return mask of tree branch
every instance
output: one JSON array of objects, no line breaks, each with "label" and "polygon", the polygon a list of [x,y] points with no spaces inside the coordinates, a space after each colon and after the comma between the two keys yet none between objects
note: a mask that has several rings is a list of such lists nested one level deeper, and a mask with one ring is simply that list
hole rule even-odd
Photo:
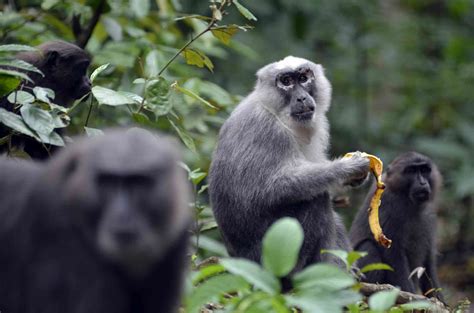
[{"label": "tree branch", "polygon": [[[400,291],[396,300],[396,304],[403,304],[408,303],[414,301],[427,301],[431,303],[435,307],[434,312],[444,313],[448,313],[450,312],[447,306],[436,298],[429,298],[422,295],[415,294],[408,292]],[[364,283],[360,283],[361,287],[359,292],[365,296],[369,296],[375,293],[380,291],[391,290],[395,288],[394,286],[387,284],[378,284]]]},{"label": "tree branch", "polygon": [[102,0],[98,5],[87,27],[83,32],[81,29],[80,33],[76,33],[81,28],[77,25],[79,17],[75,16],[73,19],[73,27],[76,38],[76,43],[79,47],[84,49],[88,42],[100,18],[100,17],[104,10],[106,4],[106,0]]}]

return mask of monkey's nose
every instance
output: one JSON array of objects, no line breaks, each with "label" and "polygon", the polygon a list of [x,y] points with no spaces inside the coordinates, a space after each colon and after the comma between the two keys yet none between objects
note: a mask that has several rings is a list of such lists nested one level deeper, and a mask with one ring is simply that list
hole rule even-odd
[{"label": "monkey's nose", "polygon": [[129,245],[134,243],[137,239],[137,237],[138,237],[136,232],[132,230],[116,230],[114,233],[115,240],[121,245]]}]

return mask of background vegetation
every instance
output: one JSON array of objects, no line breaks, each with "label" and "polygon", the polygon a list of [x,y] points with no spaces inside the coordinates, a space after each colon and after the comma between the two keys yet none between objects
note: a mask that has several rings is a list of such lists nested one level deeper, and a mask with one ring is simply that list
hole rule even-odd
[{"label": "background vegetation", "polygon": [[[94,95],[65,113],[72,119],[67,131],[68,135],[82,134],[86,125],[89,134],[109,126],[136,125],[159,129],[181,139],[186,145],[186,163],[198,197],[195,206],[198,215],[195,242],[201,248],[195,256],[195,263],[206,256],[224,254],[208,205],[205,177],[220,126],[242,96],[249,92],[255,81],[254,72],[261,66],[290,54],[307,58],[323,65],[335,91],[330,116],[332,140],[331,156],[336,156],[352,150],[361,150],[380,156],[386,164],[402,151],[415,150],[427,154],[438,164],[444,176],[444,188],[439,208],[440,274],[449,302],[453,303],[467,296],[474,298],[474,130],[474,93],[474,2],[470,0],[410,0],[364,1],[304,0],[294,1],[274,0],[244,1],[220,8],[221,2],[182,0],[94,0],[62,1],[10,0],[0,6],[0,43],[35,45],[51,39],[83,40],[89,25],[95,26],[86,48],[93,56],[92,70],[108,63],[94,80]],[[339,210],[349,226],[364,191],[351,196],[349,205]],[[74,19],[81,27],[80,32],[72,27]],[[91,22],[100,10],[100,17],[96,25]],[[5,51],[4,59],[13,56],[12,52]],[[169,64],[178,51],[178,57]]]}]

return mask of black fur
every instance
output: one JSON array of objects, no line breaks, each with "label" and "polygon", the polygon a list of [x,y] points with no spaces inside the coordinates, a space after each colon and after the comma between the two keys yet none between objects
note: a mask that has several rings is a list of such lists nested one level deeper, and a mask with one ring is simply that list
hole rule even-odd
[{"label": "black fur", "polygon": [[[413,152],[409,152],[399,156],[390,164],[384,179],[386,186],[379,211],[380,223],[385,235],[392,240],[392,247],[388,249],[384,248],[375,242],[369,228],[367,210],[375,188],[375,183],[372,187],[363,206],[359,210],[350,231],[350,237],[355,250],[365,251],[369,254],[360,260],[358,265],[362,267],[368,264],[381,262],[389,265],[396,271],[373,271],[365,274],[365,281],[375,283],[386,283],[398,286],[404,291],[415,292],[420,288],[424,294],[431,289],[440,287],[437,277],[436,266],[436,219],[435,206],[441,180],[440,174],[435,164],[426,156]],[[419,280],[407,278],[416,267],[426,267],[426,272]],[[440,292],[433,292],[428,295],[441,298]]]},{"label": "black fur", "polygon": [[0,158],[0,218],[0,311],[18,313],[86,313],[177,312],[187,259],[188,225],[188,186],[183,172],[175,164],[179,158],[171,144],[144,131],[133,130],[128,132],[114,131],[93,139],[85,139],[63,150],[45,164]]},{"label": "black fur", "polygon": [[[91,91],[91,83],[87,75],[87,70],[91,60],[90,56],[82,49],[72,44],[62,41],[49,41],[37,47],[38,52],[27,52],[18,54],[16,58],[32,64],[42,72],[44,76],[34,72],[27,73],[34,82],[25,84],[21,89],[28,91],[35,86],[45,87],[53,90],[55,93],[54,103],[64,106],[70,106],[74,100],[79,99]],[[34,159],[47,159],[55,149],[55,146],[45,145],[28,136],[15,133],[11,139],[11,146],[23,150]],[[0,107],[10,111],[14,111],[13,105],[5,98],[0,100]],[[6,136],[13,131],[4,125],[0,125],[0,138]],[[2,145],[0,148],[0,153],[8,151],[8,145]]]}]

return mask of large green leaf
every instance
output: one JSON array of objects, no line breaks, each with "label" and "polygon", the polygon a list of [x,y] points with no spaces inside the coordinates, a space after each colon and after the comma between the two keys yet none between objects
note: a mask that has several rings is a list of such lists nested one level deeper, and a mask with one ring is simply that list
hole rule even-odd
[{"label": "large green leaf", "polygon": [[290,218],[283,218],[274,223],[267,231],[263,239],[263,248],[262,259],[264,267],[278,277],[282,277],[288,274],[293,269],[297,262],[300,249],[303,243],[304,235],[302,227],[296,219]]},{"label": "large green leaf", "polygon": [[18,91],[11,93],[7,98],[7,99],[10,103],[17,104],[27,104],[32,103],[35,101],[35,97],[30,93],[25,91],[19,90]]},{"label": "large green leaf", "polygon": [[249,286],[247,282],[243,279],[241,277],[230,274],[223,274],[212,277],[203,283],[199,285],[194,289],[192,294],[186,299],[186,312],[193,313],[197,313],[204,304],[217,301],[223,294],[240,290],[247,289]]},{"label": "large green leaf", "polygon": [[142,18],[148,15],[150,8],[150,0],[130,0],[130,5],[133,12],[137,17]]},{"label": "large green leaf", "polygon": [[0,97],[3,97],[13,91],[20,85],[21,81],[22,80],[17,77],[9,75],[1,74],[0,75]]},{"label": "large green leaf", "polygon": [[241,276],[248,282],[255,286],[255,288],[262,290],[271,294],[278,294],[281,288],[280,283],[277,278],[257,264],[251,261],[244,259],[230,258],[225,259],[221,259],[220,263],[230,272],[233,274]]},{"label": "large green leaf", "polygon": [[37,68],[31,64],[19,59],[0,59],[0,65],[5,66],[6,66],[22,70],[35,72],[43,76],[44,76],[42,72]]},{"label": "large green leaf", "polygon": [[117,106],[129,104],[137,103],[135,99],[134,99],[128,94],[122,92],[118,92],[104,87],[98,86],[94,86],[92,89],[92,93],[99,103],[99,104],[103,104],[111,106]]},{"label": "large green leaf", "polygon": [[13,44],[9,44],[7,45],[0,45],[0,52],[32,52],[37,51],[37,49],[29,46],[23,45]]},{"label": "large green leaf", "polygon": [[0,68],[0,74],[3,76],[7,76],[16,77],[26,81],[33,82],[29,77],[27,74],[15,70],[11,70],[5,69]]},{"label": "large green leaf", "polygon": [[385,291],[381,291],[374,294],[369,297],[368,302],[370,309],[375,312],[384,312],[394,305],[396,301],[398,295],[400,291],[399,289],[393,288],[395,289]]},{"label": "large green leaf", "polygon": [[361,300],[362,296],[354,291],[350,290],[341,290],[339,291],[320,291],[286,296],[287,303],[293,306],[295,306],[301,309],[306,313],[336,313],[343,312],[343,307]]},{"label": "large green leaf", "polygon": [[31,130],[28,127],[22,119],[21,117],[17,115],[2,108],[0,108],[0,122],[14,130],[20,133],[27,135],[36,139],[40,142],[40,138]]},{"label": "large green leaf", "polygon": [[23,120],[29,127],[37,132],[40,136],[43,135],[48,136],[54,129],[54,125],[53,118],[50,113],[36,106],[29,104],[23,104],[20,110]]},{"label": "large green leaf", "polygon": [[237,0],[233,0],[233,2],[239,11],[243,16],[249,20],[253,20],[257,21],[257,18],[245,7]]},{"label": "large green leaf", "polygon": [[356,282],[352,276],[335,265],[320,263],[309,266],[309,267],[294,275],[293,280],[294,287],[298,290],[313,289],[336,290],[347,288],[354,285]]}]

